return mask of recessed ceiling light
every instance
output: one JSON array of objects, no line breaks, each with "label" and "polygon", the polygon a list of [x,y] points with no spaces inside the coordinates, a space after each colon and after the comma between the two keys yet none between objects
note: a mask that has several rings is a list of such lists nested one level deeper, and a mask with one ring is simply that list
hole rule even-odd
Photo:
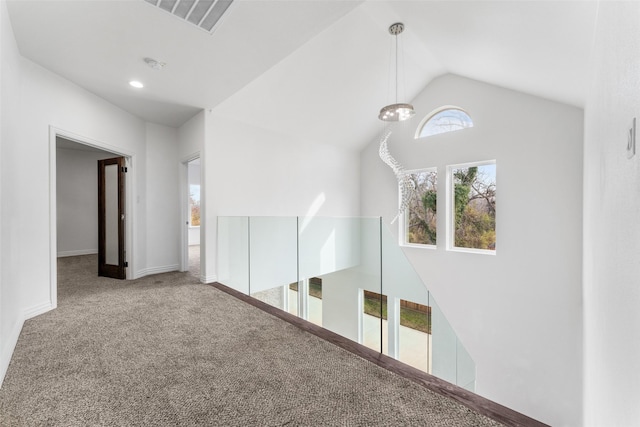
[{"label": "recessed ceiling light", "polygon": [[144,86],[141,82],[133,80],[128,83],[133,87],[138,88],[143,88]]}]

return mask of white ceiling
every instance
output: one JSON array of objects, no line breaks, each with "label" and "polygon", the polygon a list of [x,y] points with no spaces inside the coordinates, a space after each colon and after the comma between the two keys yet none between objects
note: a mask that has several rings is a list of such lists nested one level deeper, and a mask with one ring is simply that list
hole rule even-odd
[{"label": "white ceiling", "polygon": [[[8,0],[9,13],[21,54],[143,119],[172,126],[179,126],[202,108],[214,109],[217,114],[311,142],[328,143],[359,150],[380,130],[376,115],[382,106],[392,101],[389,85],[393,37],[388,34],[387,27],[398,20],[407,26],[400,39],[402,64],[401,101],[415,97],[432,78],[449,72],[581,107],[584,103],[589,74],[589,59],[597,10],[597,1],[435,1],[237,0],[213,36],[141,0],[47,1]],[[168,64],[159,72],[146,66],[142,58],[151,57]],[[126,84],[132,79],[142,80],[147,87],[137,91]]]}]

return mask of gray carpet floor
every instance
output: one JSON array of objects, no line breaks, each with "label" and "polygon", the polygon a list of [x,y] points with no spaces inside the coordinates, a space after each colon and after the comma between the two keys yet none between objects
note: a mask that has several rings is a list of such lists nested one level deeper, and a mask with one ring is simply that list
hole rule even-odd
[{"label": "gray carpet floor", "polygon": [[496,426],[501,425],[451,400],[438,395],[209,286],[200,284],[190,273],[168,273],[131,281],[121,281],[97,277],[97,256],[83,256],[59,259],[59,308],[26,321],[0,393],[0,426],[194,426]]}]

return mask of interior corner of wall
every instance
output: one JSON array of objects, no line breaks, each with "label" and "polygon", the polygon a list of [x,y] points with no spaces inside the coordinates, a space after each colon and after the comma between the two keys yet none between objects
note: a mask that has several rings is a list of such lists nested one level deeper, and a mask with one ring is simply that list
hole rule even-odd
[{"label": "interior corner of wall", "polygon": [[53,301],[49,301],[33,306],[24,310],[23,315],[24,320],[30,319],[44,313],[50,311],[55,308]]},{"label": "interior corner of wall", "polygon": [[208,284],[213,283],[218,281],[218,279],[217,275],[210,275],[208,276],[202,275],[200,278],[201,283],[206,284]]}]

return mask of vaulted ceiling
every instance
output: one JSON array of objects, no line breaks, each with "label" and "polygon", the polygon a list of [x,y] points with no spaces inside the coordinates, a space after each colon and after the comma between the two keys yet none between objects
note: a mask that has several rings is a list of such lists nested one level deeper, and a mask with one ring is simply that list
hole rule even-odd
[{"label": "vaulted ceiling", "polygon": [[[435,76],[452,73],[580,107],[584,104],[589,76],[589,57],[595,29],[597,1],[436,1],[236,0],[212,35],[142,0],[108,0],[80,1],[58,0],[8,0],[11,23],[22,55],[147,121],[178,127],[203,107],[231,119],[314,142],[334,144],[359,150],[379,128],[376,115],[381,107],[391,101],[389,87],[393,40],[386,29],[394,22],[403,21],[407,27],[401,38],[401,99],[412,100]],[[142,61],[147,56],[168,64],[161,70],[153,70]],[[146,84],[144,89],[134,89],[127,84],[134,78]]]}]

